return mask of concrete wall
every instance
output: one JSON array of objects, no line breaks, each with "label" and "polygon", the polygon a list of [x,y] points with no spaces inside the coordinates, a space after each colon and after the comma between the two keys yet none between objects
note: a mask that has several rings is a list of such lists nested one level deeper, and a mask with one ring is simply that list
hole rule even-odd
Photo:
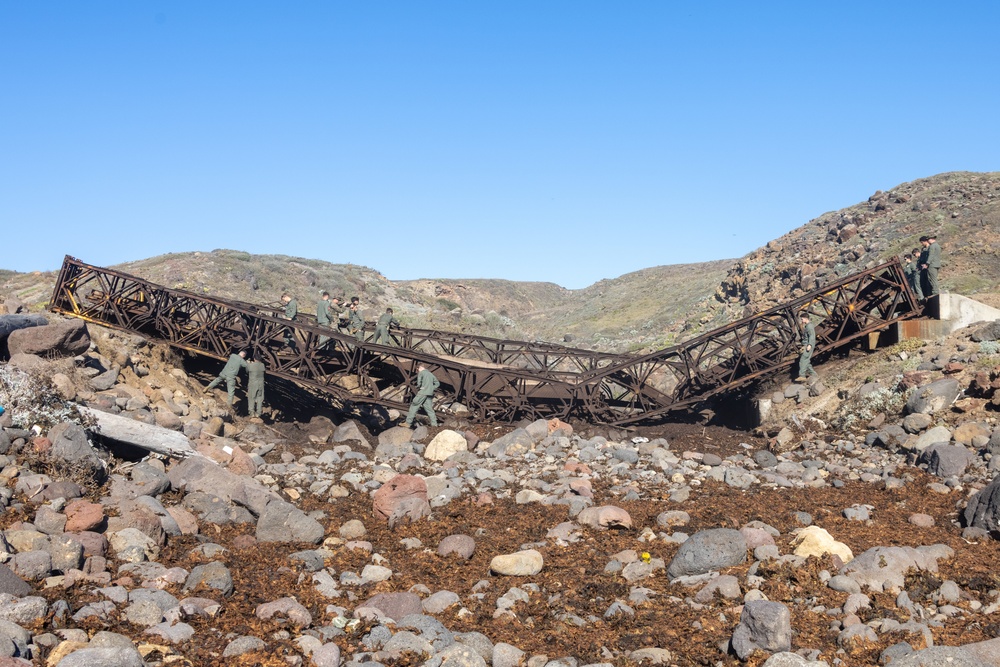
[{"label": "concrete wall", "polygon": [[991,321],[1000,319],[1000,310],[986,305],[967,297],[956,294],[939,294],[940,319],[950,322],[950,330],[954,331],[958,329],[980,321]]}]

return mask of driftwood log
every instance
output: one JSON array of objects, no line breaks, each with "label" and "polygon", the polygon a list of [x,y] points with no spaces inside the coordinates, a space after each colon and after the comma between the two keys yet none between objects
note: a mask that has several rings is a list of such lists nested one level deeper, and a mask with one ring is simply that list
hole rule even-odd
[{"label": "driftwood log", "polygon": [[155,425],[148,424],[129,418],[96,410],[83,406],[78,406],[79,413],[93,420],[97,426],[91,429],[100,437],[129,445],[155,453],[176,458],[184,458],[197,454],[186,435],[181,433]]}]

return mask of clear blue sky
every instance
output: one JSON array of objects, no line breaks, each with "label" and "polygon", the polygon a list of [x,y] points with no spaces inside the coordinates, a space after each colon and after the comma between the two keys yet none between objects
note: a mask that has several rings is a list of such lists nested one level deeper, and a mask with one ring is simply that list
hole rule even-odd
[{"label": "clear blue sky", "polygon": [[0,269],[55,270],[66,253],[103,266],[171,252],[227,248],[367,265],[394,279],[449,277],[552,281],[572,289],[649,266],[738,257],[823,213],[857,203],[876,191],[944,171],[1000,171],[1000,2],[618,2],[598,1],[412,2],[39,2],[0,0]]}]

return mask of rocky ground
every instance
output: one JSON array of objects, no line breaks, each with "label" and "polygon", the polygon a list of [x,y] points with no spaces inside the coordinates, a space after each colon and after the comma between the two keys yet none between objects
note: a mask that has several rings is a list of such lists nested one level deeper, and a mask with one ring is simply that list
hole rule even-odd
[{"label": "rocky ground", "polygon": [[[825,382],[811,386],[780,383],[762,393],[772,404],[765,425],[751,433],[689,423],[628,431],[552,420],[498,428],[449,417],[439,428],[369,430],[365,422],[333,415],[288,422],[279,404],[262,423],[225,407],[224,393],[204,394],[205,368],[136,338],[52,317],[52,324],[15,331],[6,341],[10,360],[0,366],[0,589],[0,665],[495,665],[872,665],[1000,665],[1000,551],[994,538],[1000,521],[1000,485],[991,482],[1000,459],[998,326],[974,327],[932,344],[910,343],[821,367]],[[184,458],[154,455],[101,438],[96,419],[79,406],[143,423],[142,444],[187,441],[196,453]]]}]

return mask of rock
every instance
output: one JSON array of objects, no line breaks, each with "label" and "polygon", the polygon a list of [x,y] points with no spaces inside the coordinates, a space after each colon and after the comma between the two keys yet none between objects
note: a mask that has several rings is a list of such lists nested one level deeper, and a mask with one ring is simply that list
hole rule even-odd
[{"label": "rock", "polygon": [[531,450],[534,444],[534,440],[528,432],[522,428],[518,428],[494,441],[487,449],[487,454],[492,457],[505,456],[520,456]]},{"label": "rock", "polygon": [[270,501],[281,497],[255,480],[242,477],[222,468],[210,460],[200,456],[192,456],[171,467],[167,474],[173,489],[189,492],[201,492],[215,496],[228,503],[233,503],[245,507],[254,514],[260,515]]},{"label": "rock", "polygon": [[339,646],[332,642],[323,645],[311,653],[310,660],[313,667],[340,667],[341,655]]},{"label": "rock", "polygon": [[962,515],[966,526],[984,529],[993,532],[1000,530],[1000,476],[993,479],[988,485],[971,497]]},{"label": "rock", "polygon": [[422,601],[423,610],[428,614],[440,614],[451,607],[461,603],[461,599],[457,594],[451,591],[438,591]]},{"label": "rock", "polygon": [[286,622],[296,628],[309,628],[312,624],[312,617],[309,611],[292,597],[286,597],[271,602],[258,605],[255,611],[256,617],[263,621],[272,620],[280,622]]},{"label": "rock", "polygon": [[346,442],[355,442],[362,447],[366,449],[370,449],[370,445],[357,424],[354,420],[349,420],[336,427],[332,436],[332,440],[337,443]]},{"label": "rock", "polygon": [[684,576],[701,574],[740,564],[746,561],[747,549],[745,538],[738,530],[722,528],[699,531],[682,544],[667,570],[668,576],[672,579]]},{"label": "rock", "polygon": [[99,504],[79,499],[71,502],[64,508],[67,519],[64,531],[71,532],[91,531],[98,528],[104,524],[105,518],[103,507]]},{"label": "rock", "polygon": [[212,591],[217,591],[225,597],[229,597],[233,592],[234,588],[232,576],[229,570],[222,562],[211,562],[206,564],[196,566],[191,571],[185,582],[182,591],[187,592],[194,592],[203,588]]},{"label": "rock", "polygon": [[961,391],[961,386],[956,378],[945,378],[930,383],[916,390],[906,403],[906,413],[934,414],[951,405],[958,397]]},{"label": "rock", "polygon": [[837,541],[823,528],[813,525],[801,529],[793,541],[796,545],[795,555],[803,557],[815,556],[819,557],[828,554],[835,554],[844,563],[850,562],[854,557],[852,551],[846,544]]},{"label": "rock", "polygon": [[449,535],[440,541],[437,551],[438,555],[443,556],[447,556],[454,553],[463,559],[467,560],[472,557],[476,546],[475,540],[471,537],[466,535]]},{"label": "rock", "polygon": [[145,560],[155,560],[159,554],[159,545],[150,537],[136,528],[126,528],[119,531],[113,532],[108,535],[108,540],[118,559],[125,562],[141,562]]},{"label": "rock", "polygon": [[627,511],[618,507],[609,505],[598,507],[589,507],[580,512],[576,519],[579,524],[601,529],[613,528],[620,529],[628,529],[632,527],[632,520]]},{"label": "rock", "polygon": [[731,641],[733,650],[741,660],[747,660],[757,649],[772,653],[789,651],[791,644],[791,616],[788,608],[780,603],[756,599],[745,604]]},{"label": "rock", "polygon": [[534,549],[530,549],[510,554],[494,556],[490,564],[490,570],[496,574],[512,576],[532,576],[538,574],[542,569],[544,560],[541,553]]},{"label": "rock", "polygon": [[951,432],[946,426],[936,426],[926,431],[915,440],[907,445],[908,449],[917,453],[921,452],[928,447],[935,444],[948,444],[951,440]]},{"label": "rock", "polygon": [[524,660],[525,652],[510,644],[503,642],[497,642],[493,648],[491,664],[495,667],[518,667],[524,664]]},{"label": "rock", "polygon": [[89,351],[91,342],[86,324],[82,319],[67,319],[40,326],[19,329],[10,333],[7,342],[9,353],[38,355],[47,359],[73,357]]},{"label": "rock", "polygon": [[250,652],[259,651],[264,651],[266,648],[266,643],[261,639],[251,636],[241,636],[231,641],[226,647],[223,652],[223,657],[236,657]]},{"label": "rock", "polygon": [[929,415],[921,413],[913,413],[908,415],[903,419],[902,424],[903,429],[912,434],[918,433],[929,427],[933,422],[933,418]]},{"label": "rock", "polygon": [[50,429],[48,437],[52,444],[50,455],[64,464],[72,468],[81,470],[101,484],[106,477],[106,469],[104,463],[89,442],[85,430],[77,424],[70,422],[63,422]]},{"label": "rock", "polygon": [[420,597],[414,593],[408,592],[397,592],[393,593],[381,593],[373,596],[362,603],[359,607],[373,607],[386,616],[397,622],[410,614],[422,614],[422,603]]},{"label": "rock", "polygon": [[975,342],[993,341],[1000,340],[1000,320],[996,320],[988,323],[974,330],[971,335],[971,339]]},{"label": "rock", "polygon": [[71,653],[59,661],[55,667],[144,667],[144,662],[138,650],[131,646],[129,647],[94,648],[84,648]]},{"label": "rock", "polygon": [[11,570],[7,565],[0,563],[0,594],[8,594],[17,597],[22,597],[32,592],[32,586],[25,581]]},{"label": "rock", "polygon": [[376,516],[384,519],[392,526],[401,521],[406,520],[412,522],[430,515],[430,506],[428,501],[427,486],[423,478],[411,475],[397,475],[379,488],[373,495],[373,511]]},{"label": "rock", "polygon": [[954,552],[945,545],[917,547],[873,547],[858,556],[841,570],[842,574],[853,578],[862,588],[866,587],[875,592],[891,591],[896,593],[903,588],[905,575],[912,570],[937,572],[937,559],[942,558],[950,558]]},{"label": "rock", "polygon": [[52,561],[51,556],[47,551],[37,550],[25,551],[14,554],[8,563],[13,572],[18,576],[30,581],[38,581],[48,576],[52,570]]},{"label": "rock", "polygon": [[16,331],[31,327],[38,327],[48,325],[48,321],[43,315],[11,314],[5,314],[0,314],[0,342],[7,340],[12,333]]},{"label": "rock", "polygon": [[433,461],[444,461],[454,454],[468,451],[468,444],[464,436],[456,431],[445,429],[440,432],[431,440],[424,453],[424,458]]},{"label": "rock", "polygon": [[302,542],[318,544],[322,541],[325,535],[325,529],[319,522],[310,517],[293,505],[283,500],[271,500],[264,509],[257,522],[256,535],[257,540],[261,542]]},{"label": "rock", "polygon": [[917,461],[926,463],[928,472],[942,478],[955,477],[962,475],[975,458],[975,454],[964,447],[944,444],[934,444],[923,450]]}]

